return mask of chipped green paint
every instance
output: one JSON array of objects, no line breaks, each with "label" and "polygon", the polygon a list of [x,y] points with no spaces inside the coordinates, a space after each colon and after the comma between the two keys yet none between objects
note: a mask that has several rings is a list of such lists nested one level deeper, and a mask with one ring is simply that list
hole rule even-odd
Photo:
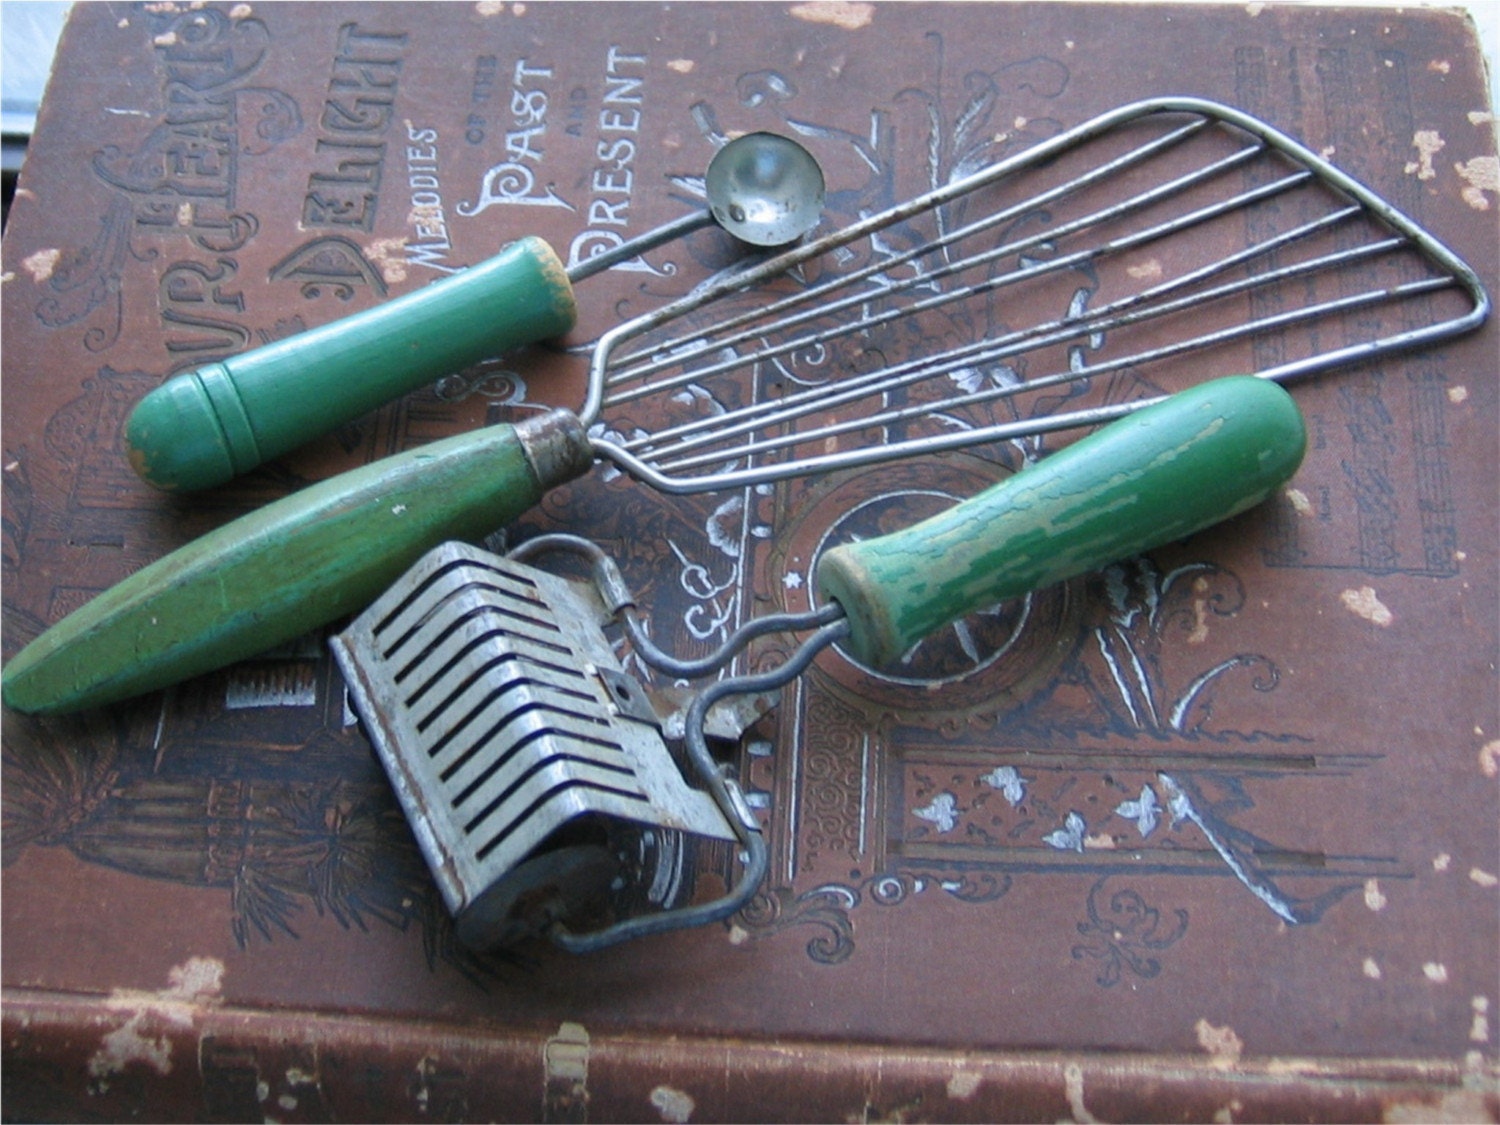
[{"label": "chipped green paint", "polygon": [[817,579],[821,595],[840,602],[851,620],[850,651],[875,667],[894,661],[922,637],[963,615],[1189,535],[1258,504],[1292,477],[1304,454],[1306,433],[1299,410],[1281,386],[1252,376],[1234,376],[1203,384],[1115,422],[960,505],[901,532],[831,550],[819,563]]},{"label": "chipped green paint", "polygon": [[[449,539],[478,540],[533,507],[549,487],[584,472],[592,460],[587,441],[576,422],[543,430],[548,414],[519,428],[503,425],[466,433],[333,477],[233,521],[135,573],[50,628],[13,658],[3,671],[3,699],[7,706],[26,712],[59,713],[105,704],[154,690],[265,651],[366,606],[429,548]],[[536,456],[548,441],[557,442],[558,454]]]},{"label": "chipped green paint", "polygon": [[146,396],[127,419],[125,437],[130,463],[144,480],[164,490],[181,491],[213,487],[412,390],[524,344],[561,335],[574,325],[577,310],[566,272],[552,249],[543,240],[529,236],[511,244],[493,258],[391,301],[263,347],[176,376]]}]

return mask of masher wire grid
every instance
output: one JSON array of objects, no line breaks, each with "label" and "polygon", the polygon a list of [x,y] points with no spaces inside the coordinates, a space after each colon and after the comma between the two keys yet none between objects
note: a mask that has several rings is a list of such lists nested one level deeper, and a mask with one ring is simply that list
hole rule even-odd
[{"label": "masher wire grid", "polygon": [[1027,459],[1044,452],[1046,433],[1097,424],[1205,378],[1248,372],[1283,381],[1452,338],[1484,322],[1489,301],[1470,267],[1395,208],[1296,142],[1248,116],[1212,103],[1173,98],[1123,107],[1031,150],[773,258],[712,279],[692,294],[605,334],[594,357],[594,391],[582,415],[607,437],[599,452],[654,487],[680,493],[749,484],[997,441],[1019,441]]}]

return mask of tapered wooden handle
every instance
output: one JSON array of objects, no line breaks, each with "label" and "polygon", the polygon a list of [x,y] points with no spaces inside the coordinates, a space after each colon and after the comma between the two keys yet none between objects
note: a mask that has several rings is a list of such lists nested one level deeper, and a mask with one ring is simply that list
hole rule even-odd
[{"label": "tapered wooden handle", "polygon": [[507,524],[536,503],[548,488],[585,472],[592,460],[588,439],[573,414],[557,410],[515,426],[496,426],[459,435],[326,480],[231,522],[137,572],[50,628],[24,649],[3,670],[3,697],[6,705],[24,712],[60,713],[105,704],[154,690],[268,650],[367,605],[427,550],[448,539],[477,539]]},{"label": "tapered wooden handle", "polygon": [[1296,405],[1280,385],[1248,375],[1205,383],[1114,422],[975,497],[913,527],[879,538],[841,546],[823,555],[816,574],[820,593],[842,604],[850,621],[849,649],[859,660],[876,667],[893,662],[925,635],[969,613],[1183,537],[1256,505],[1291,478],[1305,450],[1305,427]]},{"label": "tapered wooden handle", "polygon": [[169,491],[195,490],[220,484],[438,378],[520,346],[566,333],[577,319],[572,288],[562,264],[546,242],[532,236],[515,242],[491,259],[381,305],[288,338],[173,377],[139,402],[126,423],[125,440],[132,468],[147,482]]}]

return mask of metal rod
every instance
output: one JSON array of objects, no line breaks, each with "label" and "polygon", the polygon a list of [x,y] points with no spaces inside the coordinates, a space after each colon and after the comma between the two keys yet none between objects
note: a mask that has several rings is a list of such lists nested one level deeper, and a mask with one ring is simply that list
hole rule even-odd
[{"label": "metal rod", "polygon": [[[737,368],[824,345],[842,337],[1039,277],[1059,272],[1166,237],[1303,184],[1311,177],[1303,172],[1086,250],[991,277],[976,285],[947,290],[908,305],[897,306],[875,316],[849,320],[825,330],[796,337],[761,351],[689,371],[673,378],[606,395],[606,405],[616,405],[733,371]],[[782,332],[791,327],[841,312],[850,307],[932,285],[946,277],[988,264],[1002,257],[1018,256],[1178,194],[1182,187],[1223,171],[1223,167],[1211,166],[1068,223],[1042,231],[1026,239],[981,252],[928,273],[866,293],[855,294],[797,316],[762,326],[748,338]],[[644,368],[623,371],[608,380],[610,387],[639,379]],[[651,371],[678,364],[681,358],[675,355],[649,366]],[[717,339],[709,350],[717,352],[731,344]]]},{"label": "metal rod", "polygon": [[753,639],[772,633],[806,631],[841,619],[842,613],[838,606],[830,604],[816,610],[802,613],[768,614],[755,618],[739,627],[713,652],[696,659],[679,658],[661,649],[648,636],[640,615],[631,607],[623,613],[621,619],[633,647],[644,663],[655,670],[680,678],[698,678],[725,668]]},{"label": "metal rod", "polygon": [[[1027,380],[1023,383],[995,387],[935,403],[925,403],[863,416],[804,431],[763,439],[756,444],[757,453],[828,441],[833,437],[932,416],[936,411],[986,403],[1144,365],[1306,321],[1320,319],[1334,312],[1346,312],[1449,287],[1455,284],[1451,278],[1434,278],[1395,287],[1375,290],[1263,318],[1092,365]],[[667,461],[653,452],[650,460],[665,472],[679,472],[724,462],[726,453],[718,452]],[[944,371],[922,371],[922,381]],[[802,465],[819,463],[816,458]]]},{"label": "metal rod", "polygon": [[668,242],[713,225],[715,221],[710,211],[705,208],[702,212],[691,212],[606,251],[594,255],[565,270],[569,282],[576,283],[657,248]]},{"label": "metal rod", "polygon": [[[1124,297],[1085,314],[1044,322],[992,339],[983,339],[931,356],[849,379],[832,381],[774,400],[767,400],[621,443],[622,447],[654,461],[701,445],[718,444],[728,437],[803,417],[810,413],[910,385],[975,364],[989,363],[1036,348],[1069,342],[1149,320],[1246,291],[1400,248],[1404,243],[1394,238],[1259,274],[1129,314],[1130,309],[1188,287],[1324,227],[1357,211],[1345,209],[1264,243],[1148,289]],[[1016,384],[1007,394],[1018,394],[1048,384],[1030,380]]]},{"label": "metal rod", "polygon": [[[846,275],[837,276],[828,282],[774,301],[764,307],[733,316],[704,330],[680,337],[674,342],[671,365],[687,361],[697,355],[755,337],[754,332],[727,337],[718,334],[778,316],[787,309],[818,300],[834,290],[845,288],[912,262],[938,249],[1012,220],[1026,212],[1048,204],[1120,172],[1196,134],[1210,123],[1206,119],[1192,122],[1101,165],[1089,172],[915,248],[871,263]],[[617,357],[616,364],[624,370],[654,354],[652,350],[644,349]],[[710,346],[682,351],[683,345],[714,335]],[[1252,148],[1242,152],[1253,154],[1260,150]],[[650,367],[640,374],[652,373]]]}]

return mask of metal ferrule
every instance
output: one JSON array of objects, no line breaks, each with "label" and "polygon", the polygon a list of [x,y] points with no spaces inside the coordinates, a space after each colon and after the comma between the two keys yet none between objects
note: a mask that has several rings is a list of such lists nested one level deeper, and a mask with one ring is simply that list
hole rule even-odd
[{"label": "metal ferrule", "polygon": [[539,481],[545,489],[578,478],[591,468],[594,458],[593,446],[580,419],[569,410],[555,409],[515,423],[514,431]]}]

